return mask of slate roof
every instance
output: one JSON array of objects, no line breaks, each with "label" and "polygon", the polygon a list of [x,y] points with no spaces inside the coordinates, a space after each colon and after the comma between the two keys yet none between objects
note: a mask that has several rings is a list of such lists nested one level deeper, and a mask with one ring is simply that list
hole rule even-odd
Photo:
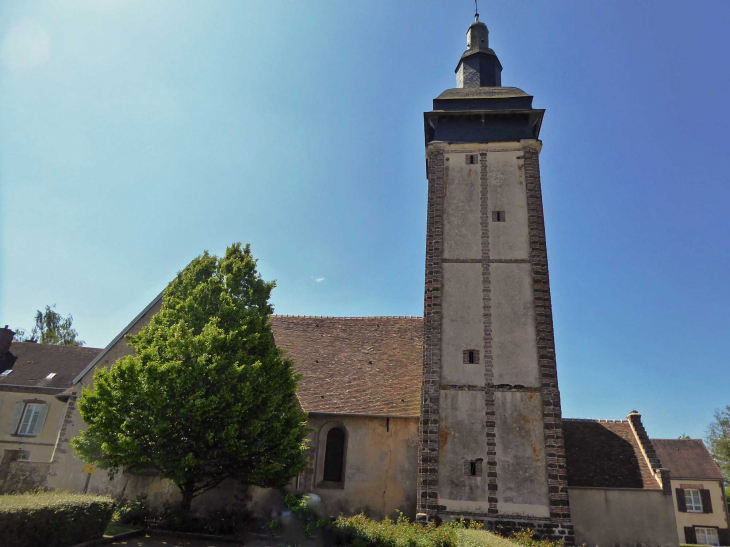
[{"label": "slate roof", "polygon": [[519,88],[513,87],[479,87],[477,88],[452,88],[444,91],[435,99],[460,99],[483,98],[516,97],[529,97],[529,95]]},{"label": "slate roof", "polygon": [[[10,385],[32,387],[66,388],[83,368],[102,351],[97,348],[52,345],[27,342],[13,342],[8,353],[0,357],[0,372],[11,368],[11,373],[6,376],[0,375],[0,389],[5,385]],[[54,377],[49,380],[44,379],[51,373],[55,373]]]},{"label": "slate roof", "polygon": [[628,421],[589,420],[563,419],[563,428],[566,457],[568,486],[631,488],[656,489],[661,488],[643,455],[638,441]]},{"label": "slate roof", "polygon": [[696,439],[651,439],[652,444],[664,467],[670,470],[670,478],[675,479],[683,478],[688,479],[701,479],[722,480],[723,476],[718,466],[709,453],[702,440]]},{"label": "slate roof", "polygon": [[422,370],[423,340],[423,319],[414,317],[353,317],[272,316],[271,321],[276,343],[295,363],[296,370],[303,375],[298,394],[303,409],[308,412],[320,413],[415,417],[419,417]]}]

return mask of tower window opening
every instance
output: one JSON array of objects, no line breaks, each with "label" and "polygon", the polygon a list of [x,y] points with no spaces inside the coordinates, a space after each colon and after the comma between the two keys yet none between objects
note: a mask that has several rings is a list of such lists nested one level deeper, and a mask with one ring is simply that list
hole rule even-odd
[{"label": "tower window opening", "polygon": [[464,474],[467,476],[478,477],[482,477],[482,467],[483,459],[480,458],[475,460],[464,460]]},{"label": "tower window opening", "polygon": [[506,216],[505,211],[493,211],[492,214],[492,218],[493,222],[505,222],[506,220]]},{"label": "tower window opening", "polygon": [[466,160],[466,164],[468,165],[477,164],[478,162],[478,155],[476,154],[468,154],[465,156]]},{"label": "tower window opening", "polygon": [[463,352],[463,364],[480,364],[480,354],[479,350],[473,349],[464,349]]}]

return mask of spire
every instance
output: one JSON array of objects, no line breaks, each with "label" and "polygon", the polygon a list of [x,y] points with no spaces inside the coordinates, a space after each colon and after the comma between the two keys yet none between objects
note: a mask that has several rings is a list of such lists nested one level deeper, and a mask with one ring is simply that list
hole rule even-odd
[{"label": "spire", "polygon": [[467,49],[462,56],[456,69],[457,81],[457,88],[472,87],[501,87],[501,73],[502,67],[494,51],[489,48],[489,31],[485,23],[479,21],[479,16],[475,0],[475,22],[470,25],[467,31]]}]

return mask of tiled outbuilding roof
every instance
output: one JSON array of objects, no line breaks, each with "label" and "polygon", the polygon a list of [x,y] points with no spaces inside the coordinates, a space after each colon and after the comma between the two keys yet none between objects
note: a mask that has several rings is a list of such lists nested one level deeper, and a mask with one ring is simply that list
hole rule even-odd
[{"label": "tiled outbuilding roof", "polygon": [[[85,347],[52,345],[27,342],[16,342],[11,344],[9,351],[0,357],[0,389],[4,385],[10,385],[32,387],[67,388],[79,372],[100,353],[101,349]],[[9,375],[1,375],[2,371],[11,370]],[[46,379],[48,374],[56,373],[51,379]]]},{"label": "tiled outbuilding roof", "polygon": [[664,467],[670,470],[670,478],[675,479],[699,479],[722,480],[723,476],[719,467],[713,459],[702,441],[698,439],[652,439],[652,443]]},{"label": "tiled outbuilding roof", "polygon": [[420,397],[422,373],[423,319],[414,317],[350,317],[272,316],[271,321],[276,343],[295,363],[296,370],[303,375],[298,395],[303,408],[306,412],[362,415],[418,417],[420,412]]},{"label": "tiled outbuilding roof", "polygon": [[643,455],[638,441],[628,421],[592,420],[579,420],[563,419],[563,428],[568,482],[569,486],[657,489],[660,487]]}]

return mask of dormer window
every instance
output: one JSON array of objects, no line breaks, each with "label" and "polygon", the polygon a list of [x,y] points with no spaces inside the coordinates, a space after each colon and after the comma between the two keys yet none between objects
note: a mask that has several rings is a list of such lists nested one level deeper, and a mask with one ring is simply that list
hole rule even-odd
[{"label": "dormer window", "polygon": [[56,375],[56,373],[49,373],[45,378],[45,380],[49,380],[53,379]]},{"label": "dormer window", "polygon": [[0,374],[0,376],[8,376],[12,371],[12,369],[8,369],[4,371]]}]

